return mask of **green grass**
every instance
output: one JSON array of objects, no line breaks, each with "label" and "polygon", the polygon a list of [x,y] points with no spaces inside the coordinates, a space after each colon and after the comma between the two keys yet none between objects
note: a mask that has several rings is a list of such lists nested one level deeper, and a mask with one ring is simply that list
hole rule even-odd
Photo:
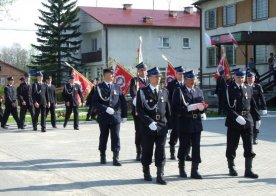
[{"label": "green grass", "polygon": [[270,106],[269,108],[268,106],[268,111],[276,111],[276,106]]}]

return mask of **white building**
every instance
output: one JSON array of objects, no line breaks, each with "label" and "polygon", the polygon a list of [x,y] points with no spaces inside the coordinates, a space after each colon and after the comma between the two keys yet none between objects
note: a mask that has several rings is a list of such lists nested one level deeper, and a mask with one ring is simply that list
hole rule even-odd
[{"label": "white building", "polygon": [[[276,52],[276,0],[199,0],[193,4],[197,6],[202,10],[202,33],[201,35],[203,40],[202,45],[202,72],[207,76],[209,72],[211,77],[216,70],[220,56],[220,47],[224,45],[226,49],[227,58],[231,69],[235,67],[245,67],[251,57],[255,59],[256,67],[260,74],[264,73],[268,71],[268,66],[267,61],[271,52],[275,54]],[[213,47],[207,48],[205,41],[205,32],[214,39],[218,47]],[[233,47],[231,40],[228,35],[230,31],[237,41],[239,46],[238,48]],[[207,86],[215,84],[215,80],[206,77],[203,81],[203,85]]]},{"label": "white building", "polygon": [[167,64],[160,55],[164,54],[174,66],[178,66],[182,65],[188,69],[198,70],[199,66],[199,18],[199,13],[193,11],[193,7],[188,7],[181,11],[148,10],[138,9],[132,9],[130,4],[125,4],[123,8],[80,7],[79,20],[80,18],[80,29],[82,42],[81,47],[82,60],[87,78],[93,78],[98,77],[102,74],[102,69],[108,65],[114,64],[115,61],[129,69],[134,74],[137,63],[137,52],[139,45],[139,37],[142,36],[143,44],[142,43],[143,60],[149,67],[160,66],[165,71]]}]

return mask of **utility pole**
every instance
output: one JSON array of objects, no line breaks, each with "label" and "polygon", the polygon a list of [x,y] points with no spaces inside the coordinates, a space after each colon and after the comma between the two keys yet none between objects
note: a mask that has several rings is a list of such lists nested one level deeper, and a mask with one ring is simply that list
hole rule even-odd
[{"label": "utility pole", "polygon": [[155,1],[155,0],[153,0],[153,9],[154,11]]}]

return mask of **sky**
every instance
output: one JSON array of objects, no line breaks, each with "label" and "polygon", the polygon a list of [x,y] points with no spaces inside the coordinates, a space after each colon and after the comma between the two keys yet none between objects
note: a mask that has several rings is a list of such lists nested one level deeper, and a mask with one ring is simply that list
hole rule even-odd
[{"label": "sky", "polygon": [[[40,23],[38,18],[40,15],[38,9],[42,9],[41,1],[47,3],[47,0],[16,0],[8,9],[8,14],[3,19],[3,15],[0,11],[0,48],[5,47],[9,47],[13,45],[13,43],[19,43],[22,48],[29,49],[31,48],[30,44],[36,44],[36,38],[37,38],[35,33],[37,29],[34,23]],[[132,8],[139,9],[153,9],[153,1],[155,9],[169,10],[169,6],[171,10],[183,10],[183,7],[191,5],[195,0],[78,0],[77,6],[82,6],[115,7],[122,7],[122,4],[127,3],[133,4]]]}]

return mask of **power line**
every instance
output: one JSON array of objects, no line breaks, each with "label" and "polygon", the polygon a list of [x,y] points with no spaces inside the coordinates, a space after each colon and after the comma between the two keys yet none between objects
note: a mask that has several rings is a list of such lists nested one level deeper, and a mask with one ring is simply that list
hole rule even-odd
[{"label": "power line", "polygon": [[38,30],[28,29],[23,29],[9,28],[0,28],[0,31],[36,31]]}]

